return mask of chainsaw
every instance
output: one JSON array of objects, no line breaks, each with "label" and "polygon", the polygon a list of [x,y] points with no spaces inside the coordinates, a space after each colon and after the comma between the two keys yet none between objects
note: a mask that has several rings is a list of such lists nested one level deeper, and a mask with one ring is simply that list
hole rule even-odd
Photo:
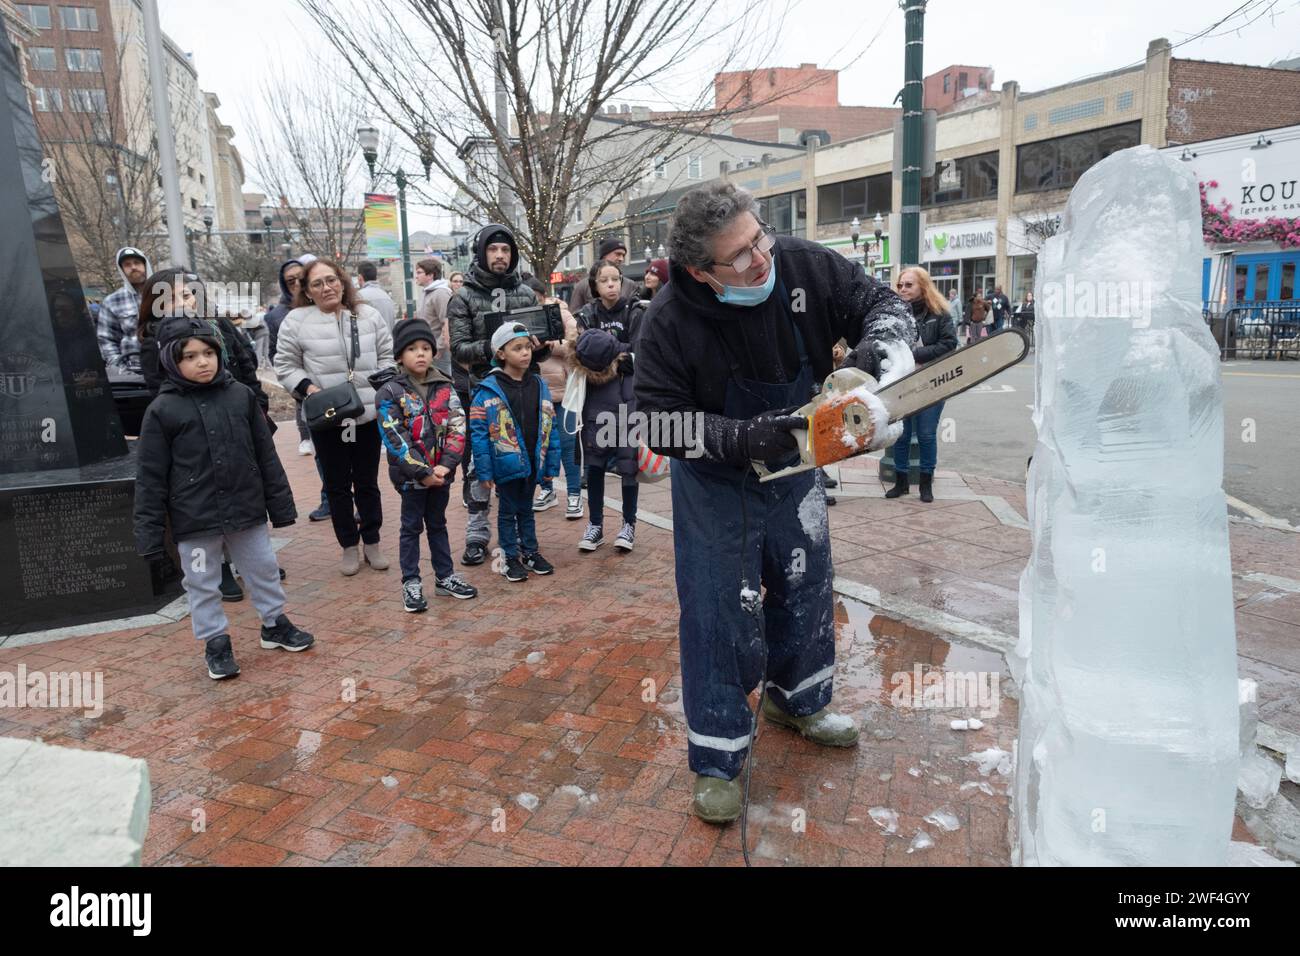
[{"label": "chainsaw", "polygon": [[807,419],[807,429],[792,429],[801,463],[773,472],[757,461],[752,464],[763,483],[841,461],[868,450],[875,433],[872,418],[863,398],[863,392],[874,393],[885,405],[891,423],[906,418],[975,386],[1023,360],[1029,350],[1029,339],[1018,329],[1007,329],[950,353],[881,388],[870,374],[848,366],[834,371],[826,379],[818,396],[792,414]]}]

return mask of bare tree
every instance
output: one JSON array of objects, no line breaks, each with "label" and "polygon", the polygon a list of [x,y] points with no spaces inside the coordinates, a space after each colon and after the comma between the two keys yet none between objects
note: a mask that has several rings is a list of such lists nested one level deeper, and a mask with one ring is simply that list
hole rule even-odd
[{"label": "bare tree", "polygon": [[340,84],[324,81],[319,77],[272,75],[261,84],[261,111],[249,111],[243,119],[251,147],[244,153],[252,170],[251,180],[260,186],[277,209],[271,231],[273,236],[289,231],[294,246],[323,256],[336,256],[346,262],[364,254],[365,242],[364,222],[358,212],[363,205],[364,175],[356,131],[366,116],[360,100]]},{"label": "bare tree", "polygon": [[[37,113],[43,146],[52,170],[53,187],[83,281],[96,282],[110,290],[123,282],[114,257],[118,248],[129,245],[142,249],[154,262],[164,245],[165,229],[158,179],[161,167],[155,138],[128,135],[128,130],[153,129],[146,98],[98,97],[100,91],[71,88],[49,92],[53,100],[50,111]],[[135,141],[135,149],[123,144]]]},{"label": "bare tree", "polygon": [[[716,131],[735,115],[761,107],[766,101],[739,88],[731,102],[714,104],[712,74],[762,60],[784,10],[747,7],[728,19],[717,5],[684,0],[472,0],[387,0],[366,4],[363,15],[346,0],[299,0],[351,73],[352,79],[417,168],[433,169],[450,189],[435,196],[417,183],[420,198],[429,205],[470,218],[511,223],[534,271],[544,277],[571,248],[594,237],[611,207],[635,194],[653,157],[673,158],[687,147],[690,135]],[[653,124],[601,121],[609,102],[673,86],[674,112],[659,115]],[[681,65],[702,49],[715,50],[707,80],[682,93]],[[575,204],[581,200],[581,216],[575,221]]]}]

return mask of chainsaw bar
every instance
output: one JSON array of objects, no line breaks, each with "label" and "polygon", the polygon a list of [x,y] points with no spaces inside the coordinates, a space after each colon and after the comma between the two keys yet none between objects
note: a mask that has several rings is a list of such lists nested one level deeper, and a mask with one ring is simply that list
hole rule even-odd
[{"label": "chainsaw bar", "polygon": [[[807,419],[810,427],[791,431],[797,442],[801,463],[774,472],[758,461],[752,464],[762,483],[795,474],[851,457],[866,450],[872,428],[864,406],[848,394],[865,385],[880,398],[888,411],[890,422],[898,421],[964,392],[1023,360],[1029,352],[1029,340],[1020,330],[1006,329],[976,343],[947,354],[877,391],[873,377],[856,369],[842,368],[829,375],[818,397],[795,413]],[[845,453],[840,445],[851,446],[855,439],[863,443],[858,450]],[[850,402],[840,411],[835,410],[847,397]],[[819,460],[818,446],[826,460]]]},{"label": "chainsaw bar", "polygon": [[888,410],[891,422],[897,421],[964,392],[1023,360],[1028,354],[1029,342],[1024,333],[1016,329],[1005,329],[964,348],[960,348],[914,371],[876,392]]}]

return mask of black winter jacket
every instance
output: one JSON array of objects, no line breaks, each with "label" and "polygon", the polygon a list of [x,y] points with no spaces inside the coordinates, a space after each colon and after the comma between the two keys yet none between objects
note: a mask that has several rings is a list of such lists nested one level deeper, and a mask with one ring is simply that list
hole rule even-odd
[{"label": "black winter jacket", "polygon": [[634,355],[647,302],[637,298],[619,298],[612,310],[606,309],[602,301],[598,298],[585,305],[575,316],[575,322],[579,331],[592,328],[608,331],[616,337],[628,353],[619,359],[619,372],[627,377],[634,374]]},{"label": "black winter jacket", "polygon": [[[793,382],[799,372],[799,354],[787,310],[800,330],[815,379],[819,384],[832,370],[832,347],[841,338],[860,348],[875,339],[900,339],[911,345],[915,340],[915,324],[909,308],[889,287],[866,275],[861,265],[812,241],[783,236],[776,239],[777,286],[766,302],[756,307],[737,307],[719,303],[711,287],[698,281],[675,261],[670,264],[671,279],[649,304],[642,323],[636,351],[636,394],[639,412],[704,413],[703,450],[708,460],[746,466],[737,422],[722,416],[732,360],[738,363],[740,377],[767,383]],[[673,457],[686,457],[687,447],[660,445],[652,450]],[[791,300],[782,304],[782,287]]]},{"label": "black winter jacket", "polygon": [[[490,225],[483,228],[476,237],[473,264],[464,276],[464,282],[458,293],[449,300],[447,307],[452,359],[471,372],[471,386],[475,387],[491,371],[493,355],[490,342],[491,334],[486,325],[486,314],[536,307],[539,303],[533,290],[523,283],[519,274],[519,254],[512,236],[510,243],[512,256],[509,268],[504,274],[496,274],[486,268],[486,239],[497,231],[510,232],[504,226]],[[534,368],[550,356],[550,348],[534,351]]]},{"label": "black winter jacket", "polygon": [[174,541],[243,530],[264,524],[269,516],[275,528],[294,524],[296,513],[292,492],[265,418],[249,388],[237,382],[223,369],[210,384],[179,383],[168,378],[144,415],[139,438],[134,520],[137,551],[144,556],[163,551],[165,523],[170,520]]},{"label": "black winter jacket", "polygon": [[946,310],[941,313],[926,313],[923,303],[918,303],[913,312],[917,325],[920,343],[912,348],[916,363],[920,365],[930,362],[958,348],[958,341],[951,314]]}]

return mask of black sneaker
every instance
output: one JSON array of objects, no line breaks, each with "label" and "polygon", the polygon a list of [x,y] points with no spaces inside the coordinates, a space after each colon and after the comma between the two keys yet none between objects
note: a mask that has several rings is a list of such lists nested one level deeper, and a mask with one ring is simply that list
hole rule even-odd
[{"label": "black sneaker", "polygon": [[526,581],[528,577],[528,570],[526,565],[517,556],[507,557],[507,565],[504,575],[508,581],[516,583]]},{"label": "black sneaker", "polygon": [[827,506],[834,506],[837,504],[837,500],[835,496],[827,494],[826,496],[826,502]]},{"label": "black sneaker", "polygon": [[477,589],[453,573],[445,578],[436,580],[435,594],[441,596],[449,596],[463,601],[478,597]]},{"label": "black sneaker", "polygon": [[428,605],[422,591],[422,582],[418,577],[403,582],[403,599],[405,611],[409,613],[419,613],[427,610]]},{"label": "black sneaker", "polygon": [[548,575],[553,573],[555,569],[538,551],[523,557],[523,563],[529,571],[539,575]]},{"label": "black sneaker", "polygon": [[824,489],[832,490],[838,487],[838,481],[830,476],[824,469],[819,469],[823,480]]},{"label": "black sneaker", "polygon": [[280,581],[286,580],[286,574],[285,570],[281,567],[278,572]]},{"label": "black sneaker", "polygon": [[223,562],[221,570],[221,580],[219,588],[224,602],[238,602],[244,599],[244,591],[234,575],[231,565],[227,562]]},{"label": "black sneaker", "polygon": [[207,640],[205,651],[205,659],[210,679],[219,680],[234,677],[240,673],[240,669],[234,658],[230,637],[224,634]]},{"label": "black sneaker", "polygon": [[293,652],[303,651],[311,647],[314,643],[314,636],[299,629],[282,613],[276,620],[275,625],[269,628],[264,625],[261,629],[261,648],[266,649],[274,649],[278,648]]},{"label": "black sneaker", "polygon": [[483,564],[487,556],[487,549],[485,545],[481,544],[471,544],[467,546],[462,558],[462,564],[468,566],[475,566]]},{"label": "black sneaker", "polygon": [[331,517],[331,512],[328,504],[324,504],[309,513],[308,517],[311,522],[317,522],[329,520]]}]

